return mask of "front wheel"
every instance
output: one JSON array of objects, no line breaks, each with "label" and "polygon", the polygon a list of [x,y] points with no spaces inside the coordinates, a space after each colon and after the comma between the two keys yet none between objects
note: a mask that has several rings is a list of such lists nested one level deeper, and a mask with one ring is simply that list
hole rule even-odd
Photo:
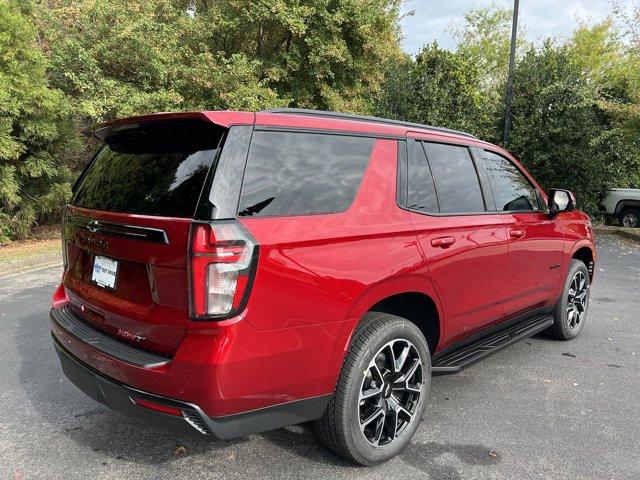
[{"label": "front wheel", "polygon": [[407,446],[419,424],[425,407],[429,390],[431,365],[428,345],[423,335],[416,325],[397,316],[376,312],[367,313],[354,335],[350,349],[346,357],[334,395],[321,419],[316,422],[318,435],[328,447],[351,460],[362,465],[373,465],[389,460]]},{"label": "front wheel", "polygon": [[562,295],[556,305],[554,315],[555,319],[554,323],[547,331],[551,336],[561,340],[570,340],[578,336],[582,329],[586,320],[589,299],[590,287],[590,278],[588,270],[585,264],[581,261],[576,259],[572,259]]}]

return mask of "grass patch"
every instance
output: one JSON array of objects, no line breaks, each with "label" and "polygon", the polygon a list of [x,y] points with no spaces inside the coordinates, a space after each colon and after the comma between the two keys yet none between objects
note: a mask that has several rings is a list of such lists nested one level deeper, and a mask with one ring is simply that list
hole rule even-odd
[{"label": "grass patch", "polygon": [[11,261],[38,255],[38,254],[55,250],[61,250],[60,232],[59,228],[47,227],[42,227],[34,230],[29,240],[17,241],[7,245],[0,246],[0,262]]}]

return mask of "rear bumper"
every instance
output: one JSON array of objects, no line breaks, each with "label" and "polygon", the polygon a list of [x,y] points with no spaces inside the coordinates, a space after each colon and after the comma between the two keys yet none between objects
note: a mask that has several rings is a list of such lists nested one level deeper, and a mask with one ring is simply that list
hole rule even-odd
[{"label": "rear bumper", "polygon": [[[143,423],[176,433],[223,439],[228,439],[313,420],[321,416],[329,400],[329,395],[300,400],[239,414],[213,418],[207,416],[197,405],[157,395],[136,389],[118,382],[98,372],[75,357],[53,336],[53,341],[64,373],[70,381],[90,397],[114,410],[136,419]],[[134,399],[140,399],[160,405],[180,410],[181,415],[167,414],[135,404]]]}]

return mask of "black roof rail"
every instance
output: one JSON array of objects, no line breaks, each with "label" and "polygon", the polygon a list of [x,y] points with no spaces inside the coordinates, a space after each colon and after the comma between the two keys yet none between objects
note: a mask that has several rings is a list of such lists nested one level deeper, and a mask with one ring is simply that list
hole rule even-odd
[{"label": "black roof rail", "polygon": [[389,124],[430,130],[440,132],[453,134],[467,137],[477,139],[477,137],[469,133],[452,129],[442,127],[438,127],[421,124],[416,123],[377,117],[327,111],[311,109],[293,108],[275,108],[261,111],[265,113],[288,114],[314,116],[347,120]]}]

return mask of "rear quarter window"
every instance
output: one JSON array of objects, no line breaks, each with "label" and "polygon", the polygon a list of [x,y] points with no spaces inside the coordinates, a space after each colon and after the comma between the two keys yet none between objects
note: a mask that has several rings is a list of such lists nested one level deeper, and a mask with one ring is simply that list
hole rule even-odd
[{"label": "rear quarter window", "polygon": [[371,138],[315,133],[256,131],[253,135],[242,186],[238,216],[245,217],[284,216],[341,212],[349,208],[355,197],[373,149],[375,139]]}]

